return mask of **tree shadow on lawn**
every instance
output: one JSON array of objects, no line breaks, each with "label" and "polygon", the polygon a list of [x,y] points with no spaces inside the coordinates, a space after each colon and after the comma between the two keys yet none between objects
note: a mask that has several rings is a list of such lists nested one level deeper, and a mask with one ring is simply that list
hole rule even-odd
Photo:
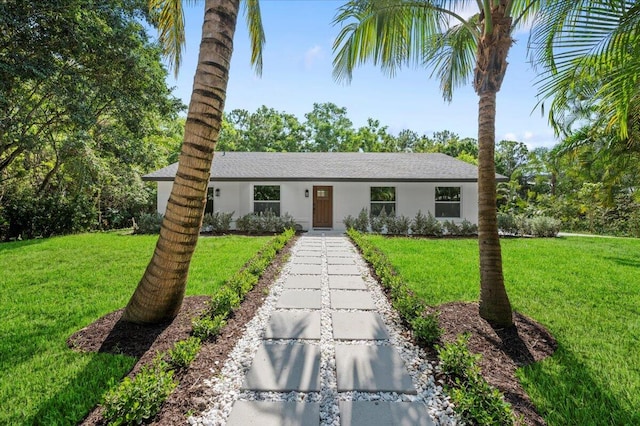
[{"label": "tree shadow on lawn", "polygon": [[612,257],[606,257],[603,259],[611,261],[618,264],[618,265],[632,267],[636,268],[640,268],[640,260],[628,258]]},{"label": "tree shadow on lawn", "polygon": [[539,410],[544,416],[548,424],[607,425],[640,424],[640,411],[623,407],[619,400],[602,382],[595,379],[588,366],[581,362],[578,357],[560,342],[557,350],[552,358],[541,363],[537,363],[521,368],[518,372],[518,377]]}]

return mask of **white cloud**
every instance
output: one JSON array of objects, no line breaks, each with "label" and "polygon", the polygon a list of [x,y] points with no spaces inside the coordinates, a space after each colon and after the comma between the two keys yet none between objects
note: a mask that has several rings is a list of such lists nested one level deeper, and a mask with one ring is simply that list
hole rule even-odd
[{"label": "white cloud", "polygon": [[534,133],[530,131],[525,131],[524,134],[524,140],[527,141],[528,141],[534,138]]},{"label": "white cloud", "polygon": [[322,47],[318,45],[316,45],[306,51],[304,57],[304,65],[306,70],[311,69],[316,62],[324,58],[324,53]]},{"label": "white cloud", "polygon": [[517,135],[514,133],[508,133],[504,134],[504,140],[510,140],[514,141],[517,140]]}]

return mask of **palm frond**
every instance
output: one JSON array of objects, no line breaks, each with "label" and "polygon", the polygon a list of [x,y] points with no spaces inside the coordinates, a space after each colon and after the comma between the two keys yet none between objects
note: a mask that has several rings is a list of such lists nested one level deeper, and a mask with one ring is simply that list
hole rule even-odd
[{"label": "palm frond", "polygon": [[251,63],[258,75],[262,75],[262,68],[263,64],[262,59],[262,52],[266,40],[262,23],[259,0],[245,0],[245,15],[251,43]]},{"label": "palm frond", "polygon": [[[156,24],[158,28],[159,34],[158,40],[163,52],[175,74],[177,76],[180,68],[185,41],[183,0],[149,0],[148,6],[151,18]],[[187,3],[195,3],[195,1],[187,1]]]},{"label": "palm frond", "polygon": [[[375,0],[351,0],[341,7],[334,21],[334,25],[341,24],[342,28],[334,43],[334,78],[339,81],[350,81],[354,68],[368,61],[382,68],[383,72],[391,76],[404,66],[432,64],[441,64],[441,68],[434,71],[441,79],[445,98],[450,98],[451,89],[457,86],[460,81],[469,79],[469,52],[450,52],[451,46],[475,46],[468,41],[478,38],[478,27],[464,19],[455,12],[455,8],[467,3],[474,4],[476,2],[446,1]],[[458,23],[453,31],[451,27],[452,20]],[[453,75],[459,72],[467,72],[464,76]],[[439,57],[439,55],[448,55],[448,59]],[[449,76],[447,84],[445,76]]]}]

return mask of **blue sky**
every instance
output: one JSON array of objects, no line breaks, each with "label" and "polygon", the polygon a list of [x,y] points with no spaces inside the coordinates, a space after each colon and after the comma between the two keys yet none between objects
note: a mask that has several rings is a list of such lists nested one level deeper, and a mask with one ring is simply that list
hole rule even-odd
[{"label": "blue sky", "polygon": [[[405,128],[430,136],[434,131],[447,130],[454,131],[462,137],[477,137],[477,97],[470,84],[457,90],[450,104],[443,100],[437,79],[430,78],[430,70],[415,68],[401,70],[391,79],[377,68],[367,64],[355,70],[352,82],[348,85],[335,82],[332,76],[333,41],[340,29],[332,24],[336,11],[343,2],[330,0],[262,0],[261,6],[266,42],[263,54],[263,75],[259,79],[250,66],[250,50],[244,15],[239,16],[225,110],[240,109],[254,111],[262,105],[296,115],[302,122],[305,113],[311,111],[314,103],[331,102],[347,108],[348,116],[356,127],[364,125],[368,117],[377,119],[394,134]],[[517,35],[508,59],[509,65],[497,102],[496,139],[518,140],[525,143],[531,148],[554,145],[556,141],[552,131],[539,109],[533,111],[536,104],[535,75],[526,58],[526,34]],[[191,92],[200,39],[203,14],[203,1],[186,8],[186,49],[178,78],[168,77],[168,85],[175,87],[174,94],[188,104]]]}]

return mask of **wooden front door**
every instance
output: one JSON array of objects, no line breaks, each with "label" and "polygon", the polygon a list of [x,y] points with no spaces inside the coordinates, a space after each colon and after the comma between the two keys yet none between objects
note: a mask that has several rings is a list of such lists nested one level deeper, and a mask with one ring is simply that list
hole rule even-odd
[{"label": "wooden front door", "polygon": [[332,228],[333,224],[332,211],[333,211],[332,200],[332,186],[313,186],[313,227]]}]

